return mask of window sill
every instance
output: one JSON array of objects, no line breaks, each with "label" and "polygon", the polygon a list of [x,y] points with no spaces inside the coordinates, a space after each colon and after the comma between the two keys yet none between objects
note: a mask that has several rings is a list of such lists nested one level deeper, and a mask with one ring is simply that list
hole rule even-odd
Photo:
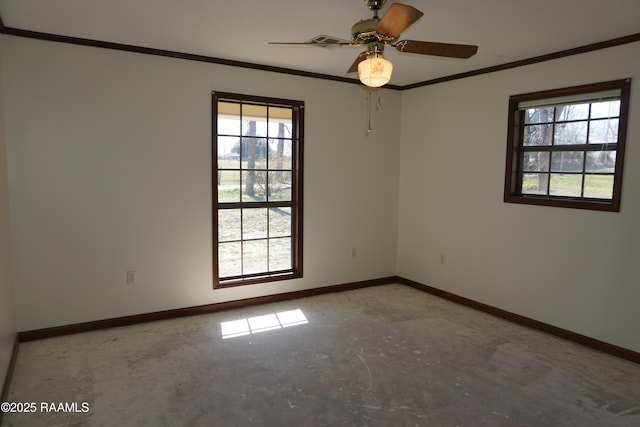
[{"label": "window sill", "polygon": [[293,272],[271,274],[266,274],[253,277],[240,278],[236,279],[227,279],[219,280],[217,284],[214,285],[214,289],[226,288],[231,287],[264,283],[301,278],[302,276],[301,272],[295,271]]},{"label": "window sill", "polygon": [[504,203],[513,203],[534,205],[581,209],[602,211],[619,212],[620,210],[620,206],[615,204],[611,201],[600,200],[596,199],[574,199],[562,197],[527,195],[507,195],[504,199]]}]

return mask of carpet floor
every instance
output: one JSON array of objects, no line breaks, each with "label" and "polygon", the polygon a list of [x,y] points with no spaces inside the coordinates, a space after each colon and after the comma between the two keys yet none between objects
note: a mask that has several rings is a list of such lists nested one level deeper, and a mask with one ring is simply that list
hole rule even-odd
[{"label": "carpet floor", "polygon": [[21,343],[10,389],[9,401],[35,405],[32,413],[5,413],[3,426],[436,426],[599,426],[640,426],[640,365],[484,314],[402,285],[387,285],[220,312]]}]

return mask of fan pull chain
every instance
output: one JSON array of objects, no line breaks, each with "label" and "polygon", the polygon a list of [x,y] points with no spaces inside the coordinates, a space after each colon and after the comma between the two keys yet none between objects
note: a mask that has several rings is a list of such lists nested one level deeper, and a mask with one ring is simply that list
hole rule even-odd
[{"label": "fan pull chain", "polygon": [[367,91],[368,95],[367,99],[368,109],[368,126],[366,132],[366,136],[368,136],[370,135],[372,131],[371,124],[371,91]]},{"label": "fan pull chain", "polygon": [[[368,126],[366,131],[366,135],[368,136],[370,135],[372,131],[371,124],[371,112],[372,108],[371,99],[371,95],[372,91],[370,89],[367,93],[368,113]],[[377,111],[382,107],[381,88],[378,88],[377,92],[376,111]]]}]

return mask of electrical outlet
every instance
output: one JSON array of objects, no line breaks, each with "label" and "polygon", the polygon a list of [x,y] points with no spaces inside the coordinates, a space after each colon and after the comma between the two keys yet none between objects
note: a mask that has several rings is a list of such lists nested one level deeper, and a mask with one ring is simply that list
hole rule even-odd
[{"label": "electrical outlet", "polygon": [[126,272],[126,283],[129,284],[135,284],[136,282],[136,271],[134,270],[130,270]]},{"label": "electrical outlet", "polygon": [[447,261],[446,254],[440,254],[440,264],[442,265],[446,265]]}]

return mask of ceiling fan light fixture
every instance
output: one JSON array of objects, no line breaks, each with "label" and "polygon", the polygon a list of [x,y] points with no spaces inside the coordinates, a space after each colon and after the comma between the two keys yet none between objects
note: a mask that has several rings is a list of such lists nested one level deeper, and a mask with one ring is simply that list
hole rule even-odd
[{"label": "ceiling fan light fixture", "polygon": [[387,60],[380,54],[376,54],[362,61],[358,65],[358,73],[360,81],[365,85],[369,87],[380,87],[388,83],[390,80],[393,68],[393,64]]}]

